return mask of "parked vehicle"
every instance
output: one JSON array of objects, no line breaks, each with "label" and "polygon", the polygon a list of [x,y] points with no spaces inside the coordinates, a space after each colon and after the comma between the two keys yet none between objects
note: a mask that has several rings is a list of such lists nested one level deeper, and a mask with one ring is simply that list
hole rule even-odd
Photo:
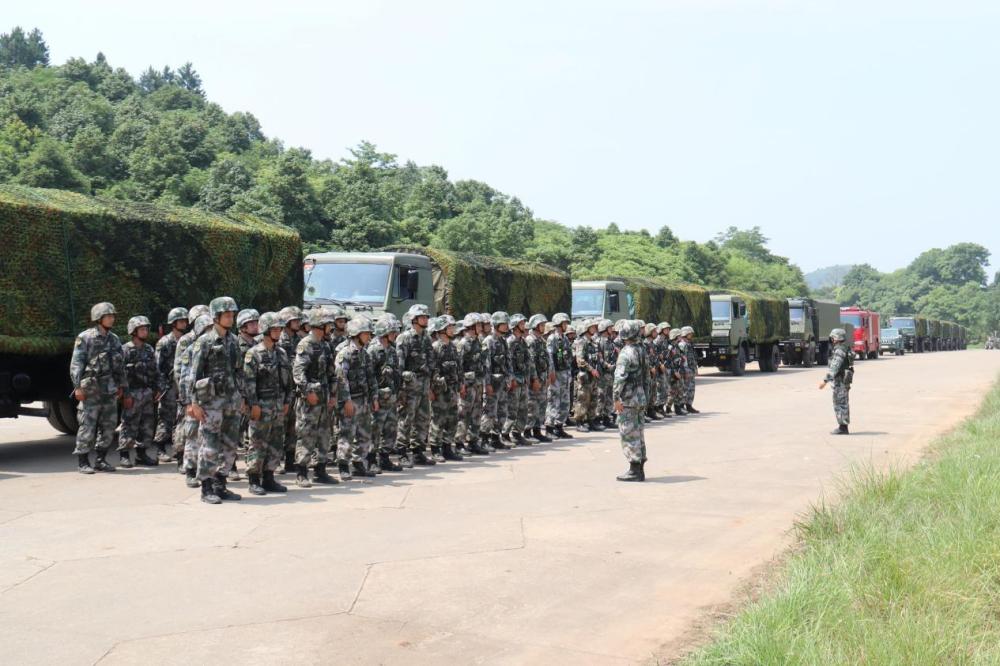
[{"label": "parked vehicle", "polygon": [[841,322],[851,324],[854,328],[854,335],[852,348],[859,360],[877,358],[880,352],[880,315],[872,311],[862,309],[856,306],[842,307],[840,313]]},{"label": "parked vehicle", "polygon": [[904,337],[901,331],[895,328],[885,328],[880,330],[880,353],[890,353],[897,356],[903,356],[905,353],[905,342]]},{"label": "parked vehicle", "polygon": [[826,364],[831,347],[829,337],[830,331],[840,325],[840,311],[838,303],[802,297],[788,299],[789,311],[789,338],[780,342],[782,363],[786,365],[800,365],[807,367],[817,364]]},{"label": "parked vehicle", "polygon": [[780,341],[789,338],[788,300],[782,298],[738,292],[711,295],[712,321],[712,334],[709,342],[696,342],[700,365],[710,365],[738,376],[744,374],[747,362],[757,361],[762,372],[775,372],[780,364]]},{"label": "parked vehicle", "polygon": [[623,277],[611,277],[603,280],[573,281],[573,320],[600,317],[614,321],[625,318],[642,320],[648,322],[668,322],[675,327],[688,325],[694,328],[696,338],[708,342],[711,330],[711,306],[709,291],[696,285],[669,282],[651,278]]},{"label": "parked vehicle", "polygon": [[890,326],[899,330],[903,336],[905,350],[915,353],[930,351],[930,340],[928,332],[927,318],[916,315],[909,315],[907,316],[895,316],[890,319]]}]

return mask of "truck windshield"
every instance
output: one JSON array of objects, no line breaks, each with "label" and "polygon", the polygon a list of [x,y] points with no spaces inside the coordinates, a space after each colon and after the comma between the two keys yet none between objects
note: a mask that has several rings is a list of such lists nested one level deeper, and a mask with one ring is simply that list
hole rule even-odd
[{"label": "truck windshield", "polygon": [[793,326],[802,326],[804,322],[804,308],[800,307],[789,307],[790,324]]},{"label": "truck windshield", "polygon": [[732,306],[730,301],[712,301],[711,304],[712,311],[713,327],[718,328],[728,328],[731,323]]},{"label": "truck windshield", "polygon": [[891,319],[892,325],[897,328],[906,329],[915,329],[915,320],[912,318],[903,318],[895,317]]},{"label": "truck windshield", "polygon": [[841,313],[840,318],[841,322],[853,325],[857,329],[861,328],[862,324],[860,315],[852,314],[847,314]]},{"label": "truck windshield", "polygon": [[603,289],[573,289],[572,294],[572,317],[587,316],[604,315],[604,300],[606,291]]},{"label": "truck windshield", "polygon": [[311,269],[306,265],[305,277],[304,302],[308,303],[317,299],[330,299],[370,304],[384,304],[386,296],[391,265],[385,264],[351,263],[317,263]]},{"label": "truck windshield", "polygon": [[889,340],[894,339],[899,337],[899,331],[893,327],[888,329],[881,329],[880,336],[882,340]]}]

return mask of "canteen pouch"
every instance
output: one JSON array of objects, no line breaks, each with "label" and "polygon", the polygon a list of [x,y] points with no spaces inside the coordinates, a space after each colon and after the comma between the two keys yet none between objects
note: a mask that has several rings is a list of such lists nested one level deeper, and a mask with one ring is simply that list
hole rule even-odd
[{"label": "canteen pouch", "polygon": [[197,402],[201,403],[206,402],[210,399],[215,396],[215,388],[211,378],[207,377],[196,381],[194,386],[194,390]]}]

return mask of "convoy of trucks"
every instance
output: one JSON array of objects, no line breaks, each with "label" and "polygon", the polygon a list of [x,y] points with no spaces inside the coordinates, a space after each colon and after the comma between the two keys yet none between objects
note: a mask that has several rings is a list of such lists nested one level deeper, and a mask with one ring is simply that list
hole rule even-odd
[{"label": "convoy of trucks", "polygon": [[789,336],[780,343],[783,364],[809,367],[815,364],[826,365],[829,355],[831,343],[829,339],[830,331],[840,326],[840,307],[838,303],[807,298],[789,298]]},{"label": "convoy of trucks", "polygon": [[778,370],[781,360],[780,341],[789,338],[789,309],[787,299],[733,291],[728,293],[719,293],[711,295],[712,331],[709,341],[696,341],[695,347],[699,356],[699,365],[713,366],[738,376],[745,374],[747,363],[757,361],[761,372],[774,372]]}]

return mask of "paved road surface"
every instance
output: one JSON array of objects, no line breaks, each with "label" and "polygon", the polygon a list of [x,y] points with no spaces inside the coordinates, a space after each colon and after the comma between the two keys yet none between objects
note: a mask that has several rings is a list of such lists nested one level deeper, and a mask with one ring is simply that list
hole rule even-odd
[{"label": "paved road surface", "polygon": [[422,470],[329,488],[293,489],[286,497],[246,498],[240,503],[208,507],[166,466],[84,477],[74,472],[70,438],[55,437],[42,418],[0,421],[0,626],[4,626],[3,662],[13,664],[184,664],[209,652],[230,663],[485,663],[608,664],[641,662],[666,653],[712,605],[725,602],[753,568],[788,546],[791,522],[854,461],[873,460],[878,464],[913,462],[929,438],[971,412],[1000,369],[1000,352],[970,351],[859,362],[853,396],[854,436],[834,438],[830,394],[816,389],[822,370],[783,369],[773,376],[753,372],[741,379],[709,374],[701,379],[697,402],[704,413],[649,428],[649,478],[646,484],[617,484],[613,477],[625,467],[615,435],[603,434]]}]

